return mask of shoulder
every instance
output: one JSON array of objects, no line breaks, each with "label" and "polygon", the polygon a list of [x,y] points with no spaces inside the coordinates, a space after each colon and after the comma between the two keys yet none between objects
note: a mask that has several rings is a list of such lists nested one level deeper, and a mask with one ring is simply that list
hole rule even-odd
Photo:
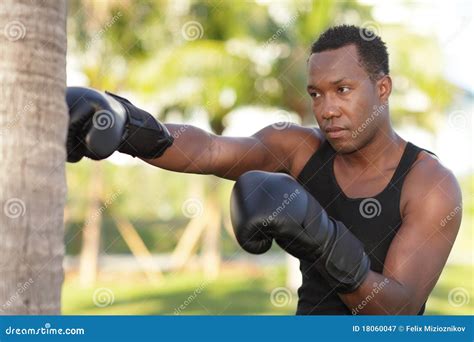
[{"label": "shoulder", "polygon": [[422,150],[418,155],[409,173],[406,178],[406,182],[411,184],[414,192],[439,189],[442,190],[455,190],[459,189],[458,183],[452,171],[445,167],[437,157]]},{"label": "shoulder", "polygon": [[461,202],[461,191],[457,180],[451,170],[444,166],[438,158],[422,150],[418,155],[413,165],[404,182],[402,192],[402,203],[404,203],[402,210],[402,214],[415,210],[418,208],[424,208],[423,211],[436,212],[442,213],[456,209],[460,210]]},{"label": "shoulder", "polygon": [[273,153],[284,159],[287,166],[287,172],[294,177],[296,177],[309,159],[318,149],[321,144],[324,140],[324,136],[318,127],[308,127],[286,122],[280,122],[266,127],[255,134],[254,136],[264,143],[270,150]]},{"label": "shoulder", "polygon": [[288,122],[280,122],[265,127],[254,135],[262,140],[269,141],[278,141],[283,142],[287,145],[292,145],[304,143],[314,146],[318,146],[323,136],[319,128],[313,127],[307,127]]},{"label": "shoulder", "polygon": [[300,137],[295,139],[298,143],[296,148],[291,160],[289,174],[295,178],[298,178],[304,167],[308,163],[309,159],[313,156],[323,143],[325,139],[323,134],[319,128],[311,128],[304,132],[294,132],[295,136],[296,134]]}]

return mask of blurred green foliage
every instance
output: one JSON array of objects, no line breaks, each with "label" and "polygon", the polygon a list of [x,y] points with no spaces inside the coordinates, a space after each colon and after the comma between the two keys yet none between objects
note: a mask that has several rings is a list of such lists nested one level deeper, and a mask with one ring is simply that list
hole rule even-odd
[{"label": "blurred green foliage", "polygon": [[[131,90],[156,107],[156,114],[164,116],[169,112],[175,110],[189,117],[197,107],[206,109],[211,126],[216,133],[221,133],[224,128],[224,116],[233,109],[248,104],[278,107],[295,112],[307,121],[313,121],[306,91],[306,62],[311,44],[323,30],[330,26],[342,23],[364,25],[374,28],[388,44],[394,85],[392,100],[392,116],[395,123],[414,122],[432,130],[436,129],[436,122],[457,89],[444,79],[441,73],[441,49],[435,37],[422,36],[401,25],[373,23],[370,6],[353,1],[307,0],[274,2],[230,1],[217,0],[213,1],[83,1],[75,0],[70,2],[68,26],[71,50],[79,58],[82,68],[92,87],[117,91]],[[426,105],[421,107],[413,104],[421,97],[426,99]],[[222,99],[230,93],[230,100]]]},{"label": "blurred green foliage", "polygon": [[[395,124],[414,123],[435,131],[437,120],[449,104],[456,89],[443,78],[441,71],[441,49],[435,38],[422,36],[401,25],[373,23],[371,6],[354,1],[308,0],[274,2],[270,1],[119,1],[71,0],[69,4],[68,24],[69,54],[76,58],[91,87],[120,92],[132,92],[141,100],[156,109],[153,113],[164,118],[172,113],[189,120],[198,109],[204,109],[214,133],[221,133],[225,127],[225,117],[231,111],[243,105],[269,106],[296,112],[305,123],[314,124],[306,90],[306,61],[311,44],[324,29],[332,25],[345,23],[363,25],[369,23],[376,28],[388,46],[394,83],[391,105],[392,118]],[[153,252],[169,251],[176,242],[188,220],[183,214],[182,206],[185,200],[194,195],[190,189],[199,183],[203,191],[198,200],[204,202],[207,196],[218,196],[224,216],[228,214],[229,196],[232,183],[209,176],[182,175],[143,165],[118,166],[107,162],[101,162],[103,170],[103,201],[114,198],[105,206],[103,228],[104,245],[111,241],[116,241],[110,248],[111,252],[126,252],[125,248],[109,215],[114,211],[130,219]],[[66,239],[69,253],[78,253],[81,226],[88,218],[87,208],[90,178],[95,174],[90,160],[67,166],[69,220]],[[413,92],[427,99],[426,108],[411,107]],[[236,244],[223,232],[224,250],[232,253]]]}]

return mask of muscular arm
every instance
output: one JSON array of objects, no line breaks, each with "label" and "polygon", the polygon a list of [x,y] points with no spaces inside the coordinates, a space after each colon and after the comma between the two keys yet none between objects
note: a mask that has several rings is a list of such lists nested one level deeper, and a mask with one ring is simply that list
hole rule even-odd
[{"label": "muscular arm", "polygon": [[191,125],[166,124],[167,128],[175,139],[173,144],[160,158],[152,159],[143,159],[149,164],[172,171],[202,174],[211,174],[224,178],[235,180],[243,173],[250,170],[260,170],[264,171],[292,173],[298,172],[298,166],[295,161],[311,155],[319,142],[316,130],[295,125],[291,125],[283,130],[279,130],[271,126],[266,127],[250,137],[227,137],[214,135]]},{"label": "muscular arm", "polygon": [[435,167],[430,166],[431,160],[419,169],[404,186],[408,198],[403,213],[403,222],[389,249],[384,265],[384,269],[382,274],[371,271],[365,281],[356,291],[349,294],[339,294],[341,298],[353,313],[362,314],[416,314],[427,299],[438,279],[445,264],[457,234],[461,220],[461,193],[458,183],[452,174],[441,166]]}]

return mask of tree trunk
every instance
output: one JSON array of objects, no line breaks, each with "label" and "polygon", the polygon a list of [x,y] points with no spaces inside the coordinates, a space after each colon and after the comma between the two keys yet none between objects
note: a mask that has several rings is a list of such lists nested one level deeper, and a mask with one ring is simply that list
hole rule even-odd
[{"label": "tree trunk", "polygon": [[210,281],[216,279],[219,273],[220,263],[221,260],[220,245],[221,213],[217,198],[217,194],[211,194],[208,198],[208,202],[206,214],[206,227],[203,238],[202,247],[202,258],[204,274],[205,278]]},{"label": "tree trunk", "polygon": [[102,165],[94,161],[92,166],[93,172],[90,181],[88,210],[82,233],[82,244],[81,248],[79,274],[80,284],[84,287],[90,287],[94,285],[96,281],[99,269],[99,262],[101,234],[102,220],[103,212],[106,208],[102,206],[103,189]]},{"label": "tree trunk", "polygon": [[65,101],[66,71],[66,2],[54,0],[1,0],[0,5],[0,198],[0,314],[59,314],[63,273],[62,265],[64,253],[63,230],[63,213],[66,193],[65,170],[65,143],[68,119]]}]

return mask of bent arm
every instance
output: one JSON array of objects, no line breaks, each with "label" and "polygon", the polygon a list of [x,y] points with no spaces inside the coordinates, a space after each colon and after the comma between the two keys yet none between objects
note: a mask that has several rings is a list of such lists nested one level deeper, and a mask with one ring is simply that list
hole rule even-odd
[{"label": "bent arm", "polygon": [[443,269],[455,240],[461,221],[461,193],[458,185],[452,174],[446,174],[437,181],[434,180],[424,194],[415,194],[413,201],[408,203],[403,223],[391,244],[384,265],[384,269],[382,274],[371,271],[365,281],[355,292],[339,295],[353,314],[417,314],[433,289]]}]

